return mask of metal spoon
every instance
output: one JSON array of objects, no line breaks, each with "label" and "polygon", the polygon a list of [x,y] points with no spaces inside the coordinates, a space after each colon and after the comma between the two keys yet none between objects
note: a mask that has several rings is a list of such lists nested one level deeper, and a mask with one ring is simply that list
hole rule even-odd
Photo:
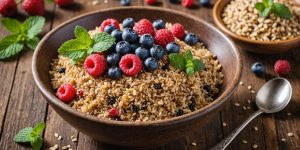
[{"label": "metal spoon", "polygon": [[288,80],[287,80],[283,78],[276,78],[271,80],[264,84],[258,92],[257,96],[256,97],[256,105],[258,106],[259,110],[258,110],[249,117],[240,127],[235,130],[227,137],[222,141],[210,150],[224,150],[233,140],[247,125],[250,122],[256,117],[262,113],[274,113],[279,111],[286,107],[290,100],[292,95],[292,89],[291,85]]}]

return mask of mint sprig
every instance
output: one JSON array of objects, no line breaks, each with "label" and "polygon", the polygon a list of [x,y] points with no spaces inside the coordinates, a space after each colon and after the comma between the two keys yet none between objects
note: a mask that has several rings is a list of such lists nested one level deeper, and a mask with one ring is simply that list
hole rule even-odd
[{"label": "mint sprig", "polygon": [[30,143],[30,144],[34,150],[40,150],[43,144],[43,140],[40,134],[42,133],[45,128],[45,123],[43,122],[39,122],[34,128],[30,127],[27,127],[21,130],[15,135],[14,140],[15,142],[20,143]]},{"label": "mint sprig", "polygon": [[88,55],[94,52],[102,52],[108,50],[115,42],[115,38],[108,34],[104,32],[98,33],[92,38],[90,36],[87,30],[80,26],[76,26],[75,29],[74,33],[75,35],[75,39],[72,39],[62,44],[58,50],[58,53],[73,60],[73,62],[83,61],[87,56]]},{"label": "mint sprig", "polygon": [[202,71],[205,67],[205,65],[201,60],[197,59],[193,59],[193,56],[190,50],[188,50],[183,54],[179,54],[175,53],[169,54],[170,63],[177,69],[181,70],[185,70],[186,73],[190,76],[192,76],[195,72],[200,71]]},{"label": "mint sprig", "polygon": [[38,36],[39,33],[42,32],[45,22],[45,18],[37,16],[33,16],[35,17],[30,17],[27,19],[22,23],[15,19],[9,18],[5,18],[1,19],[1,23],[7,30],[11,32],[11,35],[6,36],[0,40],[0,60],[8,58],[13,56],[17,54],[26,48],[33,49],[35,49],[38,44],[40,40]]},{"label": "mint sprig", "polygon": [[281,3],[274,3],[274,0],[262,0],[262,2],[258,2],[255,4],[255,8],[259,11],[260,15],[260,16],[265,18],[267,17],[272,13],[282,18],[288,19],[292,18],[292,14],[288,7]]}]

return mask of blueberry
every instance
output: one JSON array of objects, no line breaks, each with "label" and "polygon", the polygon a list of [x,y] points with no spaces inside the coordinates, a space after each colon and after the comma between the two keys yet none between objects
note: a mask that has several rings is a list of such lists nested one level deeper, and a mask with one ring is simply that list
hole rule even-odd
[{"label": "blueberry", "polygon": [[128,18],[124,19],[122,24],[123,26],[123,28],[133,28],[135,23],[134,24],[134,19],[132,18]]},{"label": "blueberry", "polygon": [[133,106],[132,104],[131,109],[134,113],[138,113],[140,109],[138,106],[134,105]]},{"label": "blueberry", "polygon": [[116,51],[116,44],[114,44],[105,52],[110,53],[115,53]]},{"label": "blueberry", "polygon": [[149,48],[153,46],[154,42],[154,38],[149,34],[144,34],[140,37],[139,42],[141,45],[142,46],[146,48]]},{"label": "blueberry", "polygon": [[164,50],[161,46],[157,45],[153,46],[150,50],[150,55],[156,59],[158,60],[162,59],[164,54]]},{"label": "blueberry", "polygon": [[109,33],[107,34],[111,34],[113,30],[114,31],[116,29],[114,25],[108,25],[104,28],[104,32]]},{"label": "blueberry", "polygon": [[211,1],[209,0],[199,0],[199,3],[204,6],[209,6],[211,3]]},{"label": "blueberry", "polygon": [[135,55],[139,56],[142,60],[144,60],[148,58],[150,54],[149,55],[149,50],[145,49],[147,48],[138,47],[135,51]]},{"label": "blueberry", "polygon": [[129,28],[125,28],[123,31],[122,36],[123,40],[127,41],[128,42],[133,43],[137,41],[138,37],[138,35],[133,29]]},{"label": "blueberry", "polygon": [[121,41],[117,43],[116,48],[116,52],[120,54],[120,55],[124,55],[130,53],[131,48],[129,43],[125,41]]},{"label": "blueberry", "polygon": [[112,53],[108,55],[106,59],[107,59],[107,63],[111,65],[112,66],[117,66],[119,63],[120,59],[120,55],[116,53]]},{"label": "blueberry", "polygon": [[157,29],[157,30],[162,29],[166,28],[165,27],[165,22],[161,19],[157,19],[159,20],[155,20],[153,23],[153,27]]},{"label": "blueberry", "polygon": [[176,42],[172,42],[172,43],[167,44],[166,49],[167,54],[175,53],[179,53],[180,49],[180,47]]},{"label": "blueberry", "polygon": [[108,71],[108,76],[110,79],[117,80],[121,78],[122,74],[122,72],[120,68],[114,66],[114,67],[109,68]]},{"label": "blueberry", "polygon": [[179,108],[180,109],[176,109],[175,112],[176,116],[180,116],[184,114],[183,110]]},{"label": "blueberry", "polygon": [[107,103],[110,105],[112,105],[116,103],[116,98],[113,96],[109,96],[107,100]]},{"label": "blueberry", "polygon": [[257,62],[253,64],[251,68],[251,71],[255,74],[259,76],[263,75],[265,72],[265,67],[262,63],[258,62]]},{"label": "blueberry", "polygon": [[184,40],[187,44],[192,46],[196,44],[198,42],[198,38],[195,34],[191,33],[190,33],[186,35],[184,39]]},{"label": "blueberry", "polygon": [[150,57],[148,58],[144,61],[145,70],[146,69],[148,71],[153,71],[158,68],[159,65],[157,60],[155,58],[151,57]]},{"label": "blueberry", "polygon": [[122,31],[118,29],[116,30],[115,30],[111,32],[111,36],[115,38],[117,42],[121,41],[122,39]]},{"label": "blueberry", "polygon": [[162,88],[161,83],[154,83],[153,87],[157,90],[163,89]]},{"label": "blueberry", "polygon": [[131,52],[134,53],[135,53],[135,50],[139,47],[141,46],[137,43],[133,43],[132,45],[131,43]]},{"label": "blueberry", "polygon": [[65,68],[60,68],[56,71],[60,73],[65,73],[66,68],[65,70]]},{"label": "blueberry", "polygon": [[125,6],[129,6],[131,4],[131,0],[121,0],[120,3],[120,5]]}]

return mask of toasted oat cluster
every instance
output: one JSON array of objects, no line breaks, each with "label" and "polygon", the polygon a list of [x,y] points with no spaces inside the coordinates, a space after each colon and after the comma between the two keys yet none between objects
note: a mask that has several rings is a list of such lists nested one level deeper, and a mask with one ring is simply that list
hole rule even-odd
[{"label": "toasted oat cluster", "polygon": [[278,41],[287,40],[295,37],[300,35],[300,15],[299,13],[300,7],[295,4],[294,0],[273,0],[276,2],[282,3],[288,6],[293,15],[292,19],[285,19],[278,17],[273,14],[266,18],[259,17],[259,12],[255,8],[255,4],[261,0],[232,0],[225,8],[222,15],[223,20],[228,29],[237,34],[241,36],[249,38],[253,40],[266,41]]},{"label": "toasted oat cluster", "polygon": [[[188,113],[199,109],[212,102],[219,91],[219,87],[223,81],[222,66],[213,54],[204,47],[200,42],[194,46],[190,46],[180,40],[176,39],[176,41],[181,47],[181,54],[188,48],[193,53],[194,57],[202,59],[205,64],[205,70],[200,72],[196,72],[193,76],[189,76],[182,71],[176,69],[168,63],[166,55],[160,62],[159,68],[153,72],[141,72],[134,77],[124,76],[119,80],[112,80],[105,76],[98,78],[94,78],[87,74],[84,69],[82,62],[74,65],[69,58],[60,56],[52,62],[50,74],[51,78],[51,83],[54,89],[65,83],[73,84],[79,90],[83,91],[70,105],[75,109],[82,112],[102,118],[123,120],[130,121],[149,121],[166,119]],[[120,114],[118,118],[113,118],[109,117],[108,110],[113,107],[120,109]],[[59,73],[60,68],[65,68],[64,73]]]}]

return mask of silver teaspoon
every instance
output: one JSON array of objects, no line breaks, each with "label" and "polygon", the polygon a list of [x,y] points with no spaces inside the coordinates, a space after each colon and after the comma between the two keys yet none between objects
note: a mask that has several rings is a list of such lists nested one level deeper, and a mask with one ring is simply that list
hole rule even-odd
[{"label": "silver teaspoon", "polygon": [[283,78],[276,78],[269,81],[262,86],[258,92],[256,98],[256,105],[258,106],[259,110],[258,110],[249,117],[240,127],[235,130],[227,137],[222,141],[210,150],[224,150],[233,140],[253,119],[262,113],[274,113],[279,111],[286,107],[290,100],[292,95],[292,89],[291,85],[288,80],[287,80]]}]

